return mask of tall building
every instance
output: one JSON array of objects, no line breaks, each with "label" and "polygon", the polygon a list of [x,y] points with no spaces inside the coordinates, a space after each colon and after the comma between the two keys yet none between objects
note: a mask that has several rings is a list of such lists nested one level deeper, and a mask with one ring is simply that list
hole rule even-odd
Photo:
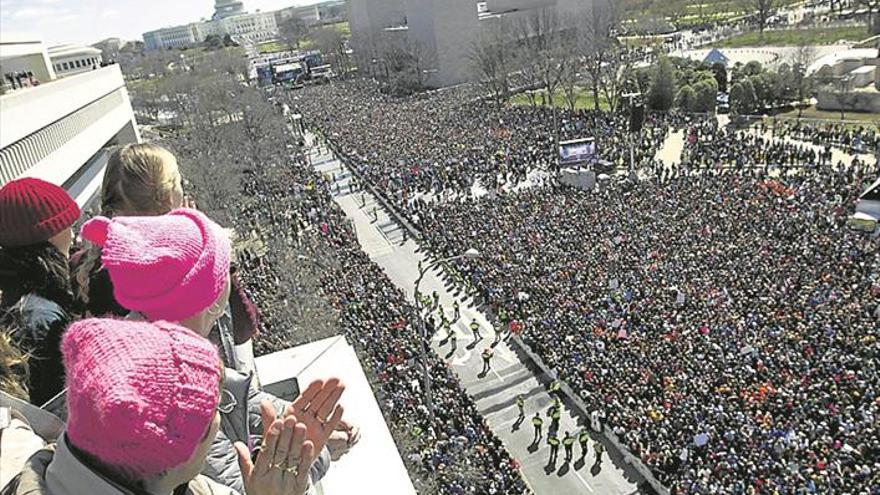
[{"label": "tall building", "polygon": [[[471,66],[470,53],[483,32],[492,28],[503,20],[512,22],[540,9],[553,9],[560,18],[569,18],[588,9],[595,0],[351,0],[349,7],[349,21],[353,36],[369,40],[374,43],[395,42],[404,42],[417,45],[429,67],[424,68],[428,84],[434,86],[449,86],[475,79]],[[361,59],[362,63],[374,63],[375,61]],[[368,68],[362,66],[361,71],[369,72]]]},{"label": "tall building", "polygon": [[[126,87],[118,65],[95,68],[61,78],[56,76],[49,51],[39,39],[16,37],[4,33],[0,40],[0,72],[31,72],[38,82],[4,80],[0,97],[0,186],[18,177],[37,177],[64,187],[82,207],[87,205],[98,193],[109,153],[109,148],[115,145],[140,142],[140,138]],[[78,57],[88,55],[75,50],[66,54]]]}]

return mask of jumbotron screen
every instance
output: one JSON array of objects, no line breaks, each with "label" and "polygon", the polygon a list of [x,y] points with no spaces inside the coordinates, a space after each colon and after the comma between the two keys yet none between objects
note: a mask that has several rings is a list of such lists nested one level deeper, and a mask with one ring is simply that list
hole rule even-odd
[{"label": "jumbotron screen", "polygon": [[595,141],[591,138],[562,142],[559,145],[559,156],[560,164],[564,165],[580,163],[591,163],[595,160],[596,154],[596,148]]}]

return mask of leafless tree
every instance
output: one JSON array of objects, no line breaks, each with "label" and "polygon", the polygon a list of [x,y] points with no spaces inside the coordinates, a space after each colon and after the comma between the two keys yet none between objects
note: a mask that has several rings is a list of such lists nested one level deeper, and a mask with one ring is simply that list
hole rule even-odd
[{"label": "leafless tree", "polygon": [[747,14],[753,14],[758,24],[759,31],[762,37],[768,24],[769,20],[779,5],[779,0],[742,0],[742,5]]},{"label": "leafless tree", "polygon": [[576,47],[579,55],[583,61],[586,74],[589,78],[590,86],[593,96],[595,108],[599,109],[602,96],[607,100],[612,110],[616,109],[623,86],[624,78],[628,76],[630,67],[625,54],[614,34],[622,19],[622,10],[618,3],[611,0],[596,0],[588,11],[583,13],[579,27]]},{"label": "leafless tree", "polygon": [[876,34],[880,33],[880,0],[856,0],[856,6],[865,8],[867,12],[866,13],[867,24],[871,34]]},{"label": "leafless tree", "polygon": [[548,102],[552,107],[554,94],[559,87],[566,72],[568,64],[572,63],[575,57],[572,42],[574,27],[561,19],[555,9],[544,8],[534,10],[519,20],[514,27],[514,34],[520,69],[531,85],[547,91]]},{"label": "leafless tree", "polygon": [[807,76],[807,70],[810,65],[816,58],[815,49],[810,46],[800,46],[789,57],[788,62],[791,68],[792,81],[798,104],[798,118],[801,118],[803,110],[803,102],[809,96],[812,91],[812,82],[811,78]]},{"label": "leafless tree", "polygon": [[279,37],[286,42],[289,47],[299,48],[301,43],[309,34],[309,27],[302,18],[294,15],[282,20],[278,25],[278,29]]},{"label": "leafless tree", "polygon": [[469,57],[473,69],[481,81],[490,91],[499,104],[508,100],[510,88],[510,72],[512,67],[514,55],[510,29],[506,21],[500,19],[497,24],[487,31],[473,44]]},{"label": "leafless tree", "polygon": [[345,37],[342,32],[333,27],[323,27],[314,31],[311,36],[314,42],[314,46],[337,67],[340,73],[344,74],[348,72],[350,68],[348,52],[348,48]]}]

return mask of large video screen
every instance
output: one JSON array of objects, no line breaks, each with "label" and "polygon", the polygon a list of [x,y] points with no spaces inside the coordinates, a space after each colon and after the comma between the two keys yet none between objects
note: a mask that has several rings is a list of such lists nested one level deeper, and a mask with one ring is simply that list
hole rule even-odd
[{"label": "large video screen", "polygon": [[566,165],[580,163],[591,163],[595,161],[596,155],[596,148],[594,140],[591,138],[564,142],[559,144],[559,159],[561,165]]}]

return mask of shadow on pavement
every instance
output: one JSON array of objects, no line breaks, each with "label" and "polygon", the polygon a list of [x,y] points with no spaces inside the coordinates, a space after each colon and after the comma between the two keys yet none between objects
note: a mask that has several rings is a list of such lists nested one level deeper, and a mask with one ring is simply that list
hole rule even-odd
[{"label": "shadow on pavement", "polygon": [[571,468],[570,463],[566,462],[560,467],[561,468],[557,471],[557,475],[561,477],[567,474]]}]

